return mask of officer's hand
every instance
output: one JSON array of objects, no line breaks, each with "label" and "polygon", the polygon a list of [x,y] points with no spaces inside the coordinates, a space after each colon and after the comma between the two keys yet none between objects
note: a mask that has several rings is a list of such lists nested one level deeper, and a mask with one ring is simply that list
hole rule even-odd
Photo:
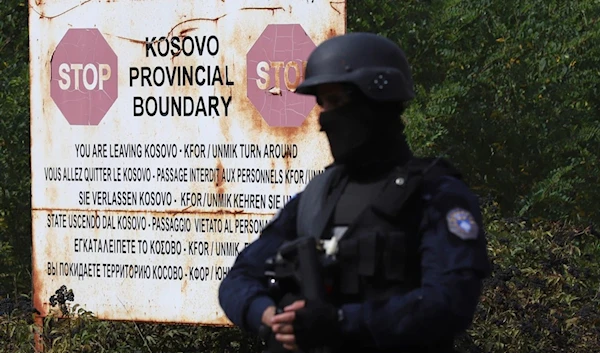
[{"label": "officer's hand", "polygon": [[297,301],[284,309],[284,313],[277,315],[273,318],[274,328],[276,324],[281,324],[281,327],[277,327],[281,333],[277,334],[276,339],[282,343],[288,349],[294,350],[298,348],[304,351],[329,345],[336,345],[340,343],[341,331],[338,310],[332,305],[325,302],[317,301]]},{"label": "officer's hand", "polygon": [[295,319],[296,311],[304,307],[306,302],[303,300],[298,300],[284,308],[284,312],[273,316],[272,321],[272,331],[276,334],[275,338],[283,345],[283,347],[289,350],[294,351],[298,350],[298,346],[296,344],[296,339],[294,333],[293,323]]},{"label": "officer's hand", "polygon": [[262,316],[261,320],[263,324],[269,327],[271,327],[272,318],[274,317],[276,311],[276,307],[274,306],[270,306],[266,308],[262,315]]}]

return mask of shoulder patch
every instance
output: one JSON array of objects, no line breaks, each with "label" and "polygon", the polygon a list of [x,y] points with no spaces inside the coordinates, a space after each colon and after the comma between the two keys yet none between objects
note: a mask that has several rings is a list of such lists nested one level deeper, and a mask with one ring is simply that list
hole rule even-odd
[{"label": "shoulder patch", "polygon": [[449,231],[460,238],[464,240],[469,240],[478,238],[479,229],[478,225],[470,212],[464,209],[460,208],[454,208],[449,211],[446,215],[446,220],[448,227]]}]

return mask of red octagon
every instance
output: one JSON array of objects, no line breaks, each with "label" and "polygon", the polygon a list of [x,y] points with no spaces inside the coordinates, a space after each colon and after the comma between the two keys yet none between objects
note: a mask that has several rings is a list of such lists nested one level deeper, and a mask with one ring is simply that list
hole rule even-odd
[{"label": "red octagon", "polygon": [[310,111],[314,108],[316,101],[314,97],[295,94],[295,88],[303,81],[307,58],[316,46],[300,24],[273,24],[267,26],[247,54],[247,96],[261,114],[263,118],[270,126],[285,127],[296,127],[302,125]]},{"label": "red octagon", "polygon": [[57,46],[51,60],[51,96],[54,101],[70,125],[98,125],[118,97],[118,57],[97,29],[69,29]]}]

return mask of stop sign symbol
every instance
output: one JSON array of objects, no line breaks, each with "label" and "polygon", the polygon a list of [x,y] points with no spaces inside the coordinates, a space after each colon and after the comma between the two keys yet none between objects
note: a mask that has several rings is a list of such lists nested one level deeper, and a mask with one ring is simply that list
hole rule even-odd
[{"label": "stop sign symbol", "polygon": [[307,58],[316,47],[314,43],[299,24],[273,24],[267,26],[247,54],[247,96],[261,114],[263,118],[270,126],[289,127],[296,127],[302,124],[310,111],[314,108],[316,101],[314,97],[294,94],[296,87],[303,81]]},{"label": "stop sign symbol", "polygon": [[115,53],[97,29],[69,29],[57,46],[51,60],[51,96],[54,101],[70,125],[98,125],[118,97],[118,61]]}]

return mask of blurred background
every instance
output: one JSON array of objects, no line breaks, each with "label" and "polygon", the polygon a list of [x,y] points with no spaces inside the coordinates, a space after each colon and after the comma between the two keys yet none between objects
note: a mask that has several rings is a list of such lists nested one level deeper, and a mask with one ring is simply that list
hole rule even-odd
[{"label": "blurred background", "polygon": [[[487,282],[473,328],[456,343],[460,352],[600,352],[600,183],[600,1],[596,0],[495,0],[408,0],[404,1],[347,0],[347,31],[372,31],[393,39],[405,50],[413,69],[417,95],[404,116],[409,142],[418,155],[444,155],[453,161],[464,173],[470,186],[479,194],[485,215],[494,274]],[[33,352],[33,310],[31,303],[31,253],[28,7],[22,0],[0,1],[0,343],[0,352]],[[91,313],[81,311],[74,321],[45,317],[42,336],[47,352],[261,352],[259,342],[235,329],[141,323],[97,321]]]}]

